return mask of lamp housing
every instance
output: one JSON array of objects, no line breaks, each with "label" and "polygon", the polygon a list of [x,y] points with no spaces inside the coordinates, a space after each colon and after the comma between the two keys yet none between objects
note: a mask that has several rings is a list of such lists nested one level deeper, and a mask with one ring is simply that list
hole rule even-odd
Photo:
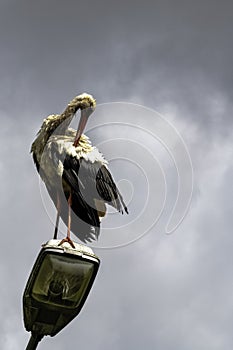
[{"label": "lamp housing", "polygon": [[47,335],[54,336],[79,314],[86,300],[94,281],[99,267],[100,261],[91,248],[74,242],[75,248],[73,248],[66,242],[59,246],[60,241],[52,239],[43,245],[34,265],[26,285],[23,297],[23,304],[24,322],[26,330],[41,336]]}]

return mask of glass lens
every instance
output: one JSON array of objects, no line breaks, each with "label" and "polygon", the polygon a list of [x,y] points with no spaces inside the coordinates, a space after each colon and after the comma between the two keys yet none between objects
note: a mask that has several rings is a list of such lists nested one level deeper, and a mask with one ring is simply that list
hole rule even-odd
[{"label": "glass lens", "polygon": [[95,266],[91,262],[78,260],[77,258],[52,254],[47,254],[42,263],[33,286],[32,291],[32,297],[39,301],[47,302],[58,305],[62,305],[65,307],[73,308],[78,306],[87,288]]}]

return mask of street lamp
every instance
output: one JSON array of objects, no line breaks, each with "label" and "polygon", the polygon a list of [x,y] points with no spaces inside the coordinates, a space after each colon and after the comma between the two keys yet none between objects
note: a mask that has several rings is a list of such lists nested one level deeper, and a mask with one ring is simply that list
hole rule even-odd
[{"label": "street lamp", "polygon": [[29,277],[23,296],[23,304],[24,322],[26,330],[31,332],[31,337],[26,350],[32,350],[36,348],[40,340],[46,335],[54,336],[70,322],[81,310],[89,293],[97,273],[100,262],[99,258],[93,253],[92,249],[86,246],[74,243],[75,248],[72,248],[67,242],[59,246],[60,241],[53,239],[44,244],[39,254]]}]

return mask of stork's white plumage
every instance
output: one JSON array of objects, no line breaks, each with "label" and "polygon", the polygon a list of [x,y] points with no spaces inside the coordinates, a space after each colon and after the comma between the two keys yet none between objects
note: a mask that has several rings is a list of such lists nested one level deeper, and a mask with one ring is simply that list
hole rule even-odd
[{"label": "stork's white plumage", "polygon": [[[50,115],[44,121],[31,149],[36,166],[39,173],[46,186],[47,190],[57,209],[57,217],[54,236],[56,237],[58,228],[59,216],[66,223],[68,228],[66,240],[72,245],[70,238],[70,230],[83,241],[90,241],[98,238],[100,227],[100,218],[106,214],[106,202],[121,212],[128,212],[121,195],[107,167],[107,162],[97,148],[92,146],[88,137],[82,134],[89,116],[95,109],[96,103],[91,95],[84,93],[74,98],[68,105],[65,111],[60,115]],[[78,109],[81,109],[81,116],[77,132],[69,127],[70,123]]]}]

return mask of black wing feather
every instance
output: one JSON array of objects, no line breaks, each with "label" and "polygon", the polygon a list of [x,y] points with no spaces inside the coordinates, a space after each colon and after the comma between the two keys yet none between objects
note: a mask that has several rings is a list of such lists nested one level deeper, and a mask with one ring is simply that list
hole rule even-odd
[{"label": "black wing feather", "polygon": [[88,211],[91,206],[91,216],[93,215],[92,210],[98,211],[95,205],[95,199],[99,200],[112,206],[120,212],[123,212],[123,208],[128,214],[127,208],[119,191],[109,171],[102,163],[98,162],[93,163],[82,158],[78,159],[69,155],[67,155],[63,164],[64,168],[63,173],[63,178],[72,189],[73,194],[77,195],[82,201],[86,202],[85,205]]},{"label": "black wing feather", "polygon": [[102,199],[110,205],[117,209],[118,211],[123,213],[123,207],[126,213],[128,213],[128,212],[127,208],[119,191],[109,171],[106,167],[102,165],[99,169],[96,175],[96,187],[99,194]]},{"label": "black wing feather", "polygon": [[71,191],[72,195],[71,230],[79,239],[85,242],[98,238],[100,231],[100,225],[99,212],[95,200],[102,202],[104,207],[106,203],[112,206],[122,214],[124,209],[127,214],[128,212],[127,208],[119,191],[109,171],[102,163],[98,162],[93,163],[82,158],[79,159],[67,154],[63,163],[62,187],[58,188],[57,184],[53,186],[47,182],[46,187],[56,207],[57,205],[57,193],[59,193],[60,203],[60,215],[65,224],[68,225],[68,206],[67,201]]},{"label": "black wing feather", "polygon": [[[90,199],[89,191],[80,179],[79,173],[80,167],[80,162],[75,158],[70,156],[66,156],[63,166],[64,166],[63,174],[62,179],[63,177],[64,190],[66,198],[68,199],[71,190],[72,196],[72,204],[71,206],[73,214],[71,220],[71,228],[74,234],[76,234],[80,238],[81,231],[87,223],[91,227],[91,232],[97,239],[99,235],[100,222],[98,214],[94,204],[94,201]],[[88,232],[86,232],[86,241],[89,237]],[[82,224],[80,228],[80,220]],[[90,227],[89,228],[90,233]]]}]

